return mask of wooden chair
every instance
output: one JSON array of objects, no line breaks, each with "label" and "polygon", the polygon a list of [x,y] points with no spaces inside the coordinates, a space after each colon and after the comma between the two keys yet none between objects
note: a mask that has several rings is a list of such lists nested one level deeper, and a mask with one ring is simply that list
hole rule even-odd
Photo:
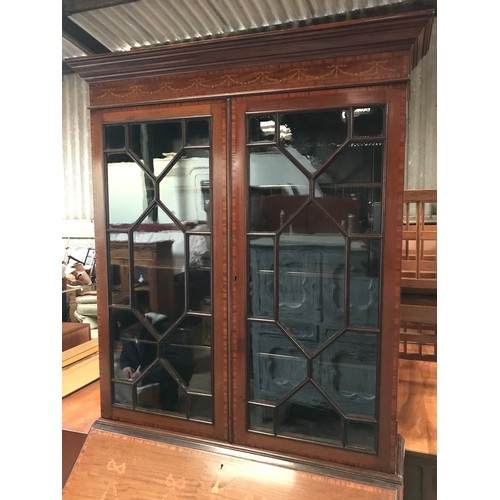
[{"label": "wooden chair", "polygon": [[401,288],[401,309],[400,358],[437,361],[437,203],[437,190],[408,190],[404,192],[403,211]]}]

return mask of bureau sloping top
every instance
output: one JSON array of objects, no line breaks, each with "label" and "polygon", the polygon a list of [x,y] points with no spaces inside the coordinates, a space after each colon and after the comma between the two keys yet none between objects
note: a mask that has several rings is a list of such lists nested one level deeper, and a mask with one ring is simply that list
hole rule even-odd
[{"label": "bureau sloping top", "polygon": [[174,444],[103,429],[94,424],[63,490],[63,499],[71,500],[118,498],[122,500],[131,499],[243,499],[247,498],[273,500],[305,498],[309,500],[331,498],[351,500],[397,499],[401,493],[399,485],[377,485],[354,481],[345,478],[313,473],[309,471],[251,459],[243,454],[228,454]]}]

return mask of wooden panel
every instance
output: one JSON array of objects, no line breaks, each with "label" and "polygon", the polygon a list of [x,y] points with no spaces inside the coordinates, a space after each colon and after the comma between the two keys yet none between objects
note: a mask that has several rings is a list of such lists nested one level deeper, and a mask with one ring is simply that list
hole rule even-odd
[{"label": "wooden panel", "polygon": [[87,433],[83,433],[63,430],[62,431],[62,485],[63,489],[68,478],[81,450],[87,436]]},{"label": "wooden panel", "polygon": [[398,430],[405,440],[405,450],[426,454],[437,455],[437,363],[426,361],[417,361],[400,359],[399,366],[398,411]]},{"label": "wooden panel", "polygon": [[363,481],[362,477],[357,480],[348,479],[345,474],[330,472],[315,473],[308,470],[301,470],[282,460],[278,462],[265,462],[256,455],[245,453],[231,455],[217,449],[205,450],[103,430],[93,427],[90,432],[71,474],[63,490],[62,498],[84,500],[109,498],[184,498],[209,499],[217,497],[228,499],[238,499],[247,498],[273,500],[283,500],[293,498],[324,499],[326,494],[328,498],[338,498],[344,500],[356,500],[395,499],[402,498],[402,485],[381,483],[374,485]]},{"label": "wooden panel", "polygon": [[67,366],[62,369],[62,396],[63,398],[68,395],[98,379],[99,379],[99,353],[95,353]]},{"label": "wooden panel", "polygon": [[100,382],[96,381],[88,385],[62,399],[62,426],[63,430],[79,432],[87,434],[95,421],[101,416],[100,409]]},{"label": "wooden panel", "polygon": [[[92,339],[69,349],[68,349],[62,353],[62,366],[63,368],[84,358],[90,356],[98,351],[98,339]],[[86,325],[88,329],[90,325]]]},{"label": "wooden panel", "polygon": [[[407,54],[407,71],[411,70],[428,50],[435,11],[424,11],[344,21],[299,28],[218,38],[191,43],[168,44],[105,55],[80,57],[67,60],[68,65],[83,78],[90,82],[102,82],[168,74],[206,72],[223,68],[232,70],[236,67],[261,66],[264,62],[274,65],[291,62],[317,60],[335,56],[364,55],[387,51],[401,51]],[[364,75],[360,72],[350,76],[350,83],[358,82]]]}]

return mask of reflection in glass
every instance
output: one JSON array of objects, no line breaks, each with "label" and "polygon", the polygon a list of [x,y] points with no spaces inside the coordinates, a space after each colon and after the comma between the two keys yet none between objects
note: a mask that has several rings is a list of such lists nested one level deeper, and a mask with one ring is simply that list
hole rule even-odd
[{"label": "reflection in glass", "polygon": [[123,154],[108,154],[107,159],[108,214],[109,224],[115,227],[129,227],[144,213],[148,206],[150,197],[149,195],[152,179],[129,155]]},{"label": "reflection in glass", "polygon": [[375,415],[376,382],[377,378],[376,368],[378,345],[378,335],[349,331],[342,334],[315,358],[313,366],[314,379],[328,395],[342,410],[346,415],[359,414],[371,416]]},{"label": "reflection in glass", "polygon": [[350,234],[361,233],[380,233],[381,225],[381,204],[382,148],[381,144],[361,144],[352,144],[341,152],[330,165],[316,180],[317,188],[323,195],[316,197],[316,201]]},{"label": "reflection in glass", "polygon": [[276,125],[276,119],[275,115],[257,115],[255,116],[251,116],[248,121],[249,138],[249,142],[263,142],[265,141],[274,142],[276,133],[275,129]]},{"label": "reflection in glass", "polygon": [[109,125],[105,127],[105,149],[119,149],[125,147],[125,129],[124,125]]},{"label": "reflection in glass", "polygon": [[[383,157],[384,107],[379,106],[368,109],[354,108],[248,116],[249,144],[249,213],[247,230],[249,263],[247,332],[248,336],[248,425],[250,429],[268,434],[324,443],[345,448],[374,452],[377,438],[377,368],[379,344],[379,306]],[[276,141],[276,145],[265,145],[265,141]]]},{"label": "reflection in glass", "polygon": [[366,107],[362,108],[355,108],[353,112],[353,136],[379,136],[383,134],[384,128],[384,110],[380,107]]},{"label": "reflection in glass", "polygon": [[[207,325],[195,318],[187,318],[177,327],[168,317],[154,313],[147,313],[143,316],[128,310],[118,309],[112,310],[111,333],[115,340],[114,344],[115,386],[115,402],[123,405],[136,407],[178,412],[191,417],[190,408],[194,409],[196,405],[190,405],[191,392],[202,393],[205,397],[200,399],[200,394],[194,397],[199,401],[204,401],[205,405],[198,404],[197,414],[210,418],[211,412],[206,411],[207,406],[206,402],[211,400],[212,384],[212,358],[210,345],[201,345],[211,333],[205,331]],[[157,342],[157,335],[162,335],[162,340]]]},{"label": "reflection in glass", "polygon": [[271,407],[260,404],[249,403],[249,428],[257,431],[269,433],[274,434],[274,423],[275,421],[274,406]]},{"label": "reflection in glass", "polygon": [[315,205],[309,204],[290,224],[279,237],[278,255],[279,269],[279,320],[298,340],[307,340],[308,349],[315,349],[328,338],[330,334],[344,325],[344,302],[345,238],[336,225]]},{"label": "reflection in glass", "polygon": [[347,447],[374,451],[376,450],[376,441],[377,433],[376,426],[371,423],[351,421],[348,421],[346,427],[346,433],[347,437],[346,442]]},{"label": "reflection in glass", "polygon": [[348,277],[350,285],[349,294],[349,326],[355,326],[379,328],[379,292],[381,268],[380,255],[380,239],[351,239],[350,244],[350,265]]},{"label": "reflection in glass", "polygon": [[275,147],[253,148],[250,153],[249,180],[249,215],[250,223],[248,228],[252,231],[274,231],[281,227],[305,202],[309,192],[309,180],[298,168]]},{"label": "reflection in glass", "polygon": [[187,121],[187,146],[209,146],[209,119],[192,119]]},{"label": "reflection in glass", "polygon": [[383,148],[381,142],[361,142],[359,143],[351,143],[340,151],[334,160],[321,177],[323,179],[320,185],[337,184],[370,183],[376,183],[381,182],[382,176],[382,156]]},{"label": "reflection in glass", "polygon": [[288,113],[280,115],[280,135],[281,143],[293,157],[297,159],[309,172],[314,172],[324,164],[347,138],[347,111],[342,109]]},{"label": "reflection in glass", "polygon": [[174,241],[171,234],[164,234],[160,235],[156,232],[150,232],[148,224],[141,224],[133,234],[133,253],[134,257],[133,282],[133,303],[143,313],[154,313],[166,315],[175,320],[183,311],[184,302],[178,294],[178,284],[176,280],[176,272],[173,255],[173,248]]},{"label": "reflection in glass", "polygon": [[[108,228],[116,229],[109,234],[108,246],[110,261],[110,318],[111,354],[115,369],[112,384],[115,404],[145,411],[173,412],[185,418],[213,422],[212,394],[213,378],[212,356],[211,259],[210,203],[211,195],[209,142],[209,118],[190,119],[128,124],[114,130],[112,124],[105,127],[110,147],[123,149],[106,155],[109,204]],[[207,252],[199,252],[200,246],[194,241],[197,237],[205,240]],[[186,143],[191,146],[204,145],[203,149],[182,149]],[[201,294],[198,301],[193,290]],[[123,139],[116,139],[119,130]],[[203,275],[196,276],[203,269]]]},{"label": "reflection in glass", "polygon": [[128,241],[126,233],[110,233],[108,243],[110,268],[109,277],[109,299],[111,304],[115,304],[130,305],[129,283],[130,279],[130,271],[129,248]]},{"label": "reflection in glass", "polygon": [[257,237],[255,238],[249,238],[249,272],[248,315],[252,317],[273,319],[274,315],[274,238],[270,237]]},{"label": "reflection in glass", "polygon": [[174,156],[182,147],[182,123],[179,121],[164,121],[162,122],[141,123],[130,125],[130,134],[129,141],[131,150],[142,163],[147,171],[154,173],[155,176],[159,176]]},{"label": "reflection in glass", "polygon": [[249,354],[249,364],[254,367],[253,376],[253,383],[250,389],[250,399],[257,401],[265,401],[276,402],[303,381],[307,375],[307,361],[304,355],[275,324],[254,322],[249,322],[249,334],[252,347]]},{"label": "reflection in glass", "polygon": [[209,167],[210,163],[208,150],[199,149],[201,150],[188,150],[184,151],[177,161],[171,166],[159,184],[160,199],[176,218],[183,223],[187,230],[202,221],[207,221],[205,199],[203,193],[203,189],[206,183],[210,182],[209,173]]},{"label": "reflection in glass", "polygon": [[295,394],[287,400],[280,408],[280,424],[278,428],[278,435],[288,436],[297,438],[340,445],[342,436],[342,421],[337,411],[328,403],[323,395],[309,382]]}]

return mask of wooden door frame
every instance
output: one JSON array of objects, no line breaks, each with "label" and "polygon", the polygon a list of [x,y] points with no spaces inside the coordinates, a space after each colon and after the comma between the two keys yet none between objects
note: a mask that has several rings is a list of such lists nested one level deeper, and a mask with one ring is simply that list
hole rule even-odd
[{"label": "wooden door frame", "polygon": [[[233,100],[233,115],[231,135],[233,139],[231,179],[232,192],[231,211],[232,228],[231,253],[234,257],[232,262],[233,288],[231,333],[232,365],[236,367],[232,374],[232,410],[235,440],[237,444],[329,462],[333,462],[394,474],[398,465],[397,406],[397,381],[398,359],[400,250],[402,219],[401,208],[402,204],[406,108],[406,85],[390,85],[323,91],[315,91],[262,96],[238,97]],[[267,113],[274,111],[316,109],[339,106],[362,106],[387,103],[386,166],[385,170],[383,254],[382,265],[381,318],[380,332],[388,332],[381,335],[379,371],[379,447],[376,455],[282,439],[258,433],[251,433],[246,430],[247,357],[246,322],[248,272],[246,238],[247,216],[247,147],[245,114],[258,112]]]},{"label": "wooden door frame", "polygon": [[[99,279],[98,288],[106,293],[98,293],[98,318],[101,390],[101,413],[103,418],[118,421],[148,426],[203,437],[228,441],[228,404],[226,384],[228,341],[227,318],[227,213],[226,198],[227,188],[226,133],[226,101],[218,100],[157,105],[106,110],[93,110],[91,114],[92,139],[96,246],[96,269]],[[103,126],[107,124],[194,117],[199,116],[212,116],[212,140],[211,144],[212,164],[212,173],[211,177],[213,201],[212,205],[213,223],[212,231],[213,333],[213,384],[214,420],[212,424],[189,421],[175,417],[127,409],[112,405],[111,366],[112,368],[109,325],[109,289],[108,274],[109,258],[107,250],[106,209],[107,201],[104,163]]]}]

